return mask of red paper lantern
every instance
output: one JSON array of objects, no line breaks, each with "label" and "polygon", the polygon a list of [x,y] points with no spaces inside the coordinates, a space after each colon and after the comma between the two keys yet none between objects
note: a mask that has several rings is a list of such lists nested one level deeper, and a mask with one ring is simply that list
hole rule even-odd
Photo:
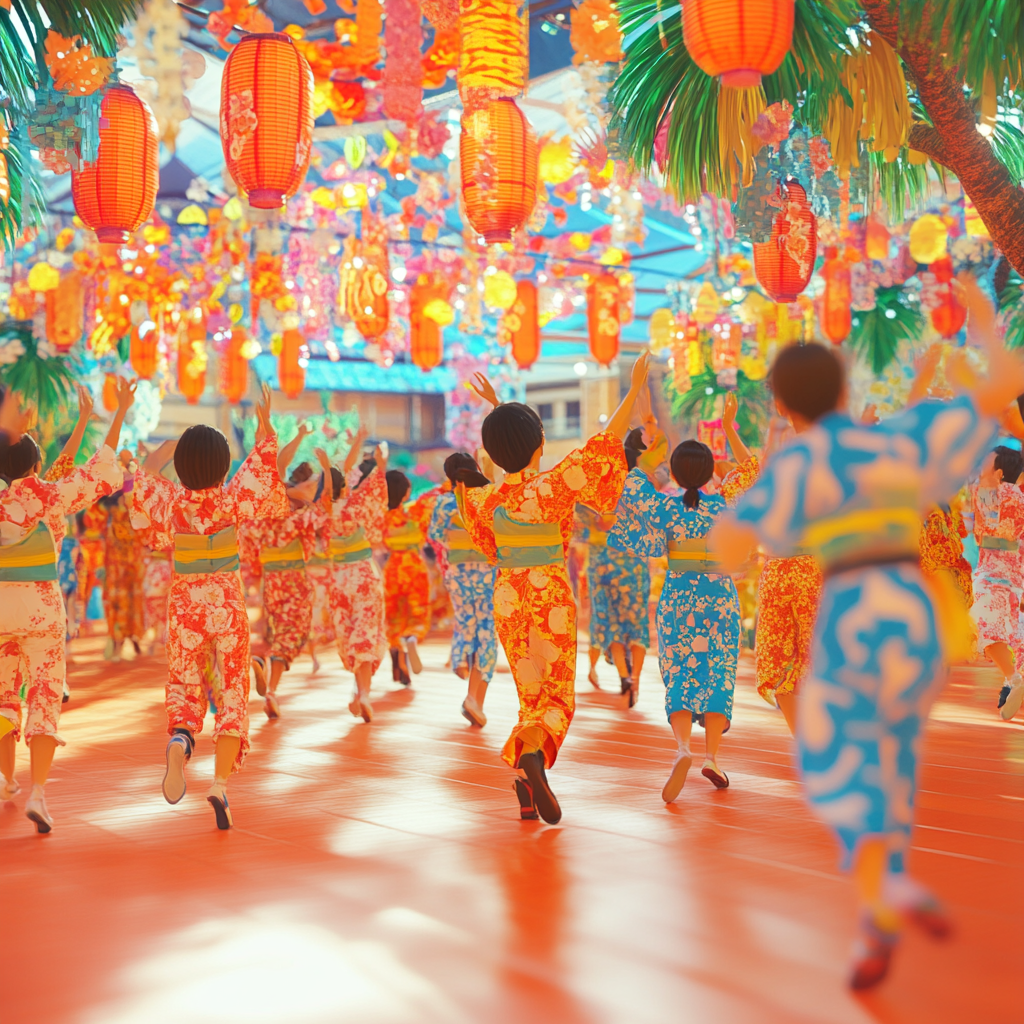
[{"label": "red paper lantern", "polygon": [[189,404],[197,404],[205,389],[206,379],[205,368],[197,369],[197,348],[205,347],[206,333],[205,319],[190,321],[185,329],[181,331],[179,338],[177,364],[177,378],[179,390]]},{"label": "red paper lantern", "polygon": [[500,340],[511,345],[512,355],[519,369],[528,369],[540,356],[541,346],[538,316],[538,304],[537,289],[533,282],[525,279],[517,282],[517,299],[502,317]]},{"label": "red paper lantern", "polygon": [[151,379],[156,372],[158,360],[158,333],[154,325],[150,323],[146,332],[142,334],[138,325],[133,325],[130,332],[130,362],[133,370],[137,376],[143,379]]},{"label": "red paper lantern", "polygon": [[463,115],[460,148],[462,193],[467,216],[472,226],[489,243],[510,242],[514,232],[523,226],[532,214],[536,200],[538,156],[537,142],[530,123],[511,99],[496,99],[482,109]]},{"label": "red paper lantern", "polygon": [[422,273],[410,291],[410,358],[414,365],[426,372],[440,365],[443,360],[443,329],[438,322],[425,314],[424,309],[431,300],[438,299],[446,301],[447,289],[429,275]]},{"label": "red paper lantern", "polygon": [[939,285],[940,303],[932,309],[930,316],[933,326],[943,339],[951,339],[962,329],[966,321],[967,309],[958,299],[954,289],[954,268],[951,258],[947,256],[932,263],[930,268]]},{"label": "red paper lantern", "polygon": [[220,373],[220,389],[226,400],[233,405],[238,404],[248,391],[249,373],[249,364],[242,351],[247,339],[245,328],[235,327],[232,332],[221,360]]},{"label": "red paper lantern", "polygon": [[290,399],[297,398],[305,388],[305,356],[304,352],[305,340],[302,334],[296,329],[283,331],[278,366],[279,389]]},{"label": "red paper lantern", "polygon": [[298,190],[305,178],[310,159],[313,122],[313,78],[310,68],[290,37],[282,33],[255,33],[244,36],[232,50],[223,67],[220,116],[220,130],[227,169],[239,188],[247,194],[249,205],[261,209],[278,209]]},{"label": "red paper lantern", "polygon": [[852,328],[851,297],[851,273],[849,263],[838,255],[837,247],[831,246],[826,248],[822,274],[825,284],[821,309],[821,331],[834,345],[840,345],[849,335]]},{"label": "red paper lantern", "polygon": [[127,85],[111,86],[104,96],[101,107],[97,160],[71,173],[72,195],[76,213],[86,226],[95,231],[99,242],[121,244],[128,242],[131,233],[150,217],[156,197],[159,177],[157,127],[150,109]]},{"label": "red paper lantern", "polygon": [[600,365],[607,366],[618,356],[620,331],[619,314],[620,292],[618,280],[614,275],[605,273],[593,278],[587,290],[587,310],[590,353]]},{"label": "red paper lantern", "polygon": [[791,303],[807,287],[813,271],[817,250],[816,222],[803,187],[795,180],[780,185],[776,194],[781,202],[781,209],[774,221],[769,242],[753,244],[756,278],[769,297],[778,303]]},{"label": "red paper lantern", "polygon": [[720,77],[722,86],[737,88],[750,88],[760,85],[762,76],[777,71],[791,46],[794,22],[794,0],[686,0],[682,3],[684,43],[694,62],[709,76]]}]

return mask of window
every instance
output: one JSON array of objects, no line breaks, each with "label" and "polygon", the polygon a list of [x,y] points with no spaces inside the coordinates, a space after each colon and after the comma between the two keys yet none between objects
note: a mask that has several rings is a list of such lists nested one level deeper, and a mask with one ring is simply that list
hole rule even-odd
[{"label": "window", "polygon": [[554,417],[554,407],[553,403],[541,403],[537,406],[537,410],[542,422],[546,428],[550,427],[553,423]]},{"label": "window", "polygon": [[568,401],[565,405],[565,430],[566,434],[571,436],[579,433],[581,425],[581,406],[579,401]]}]

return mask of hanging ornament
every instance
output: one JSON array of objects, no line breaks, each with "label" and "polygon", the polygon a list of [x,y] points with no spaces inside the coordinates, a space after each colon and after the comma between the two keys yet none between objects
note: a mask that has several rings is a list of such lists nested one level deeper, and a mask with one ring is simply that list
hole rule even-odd
[{"label": "hanging ornament", "polygon": [[348,249],[341,265],[339,298],[345,310],[366,342],[377,343],[386,331],[390,321],[390,312],[388,298],[389,265],[387,244],[388,236],[386,224],[366,206],[361,212],[361,236],[359,240],[350,239]]},{"label": "hanging ornament", "polygon": [[236,327],[232,331],[220,363],[220,390],[225,399],[232,405],[238,404],[248,391],[249,362],[245,354],[248,343],[248,335],[244,328]]},{"label": "hanging ornament", "polygon": [[658,353],[671,347],[676,339],[677,327],[675,315],[671,309],[665,308],[659,308],[652,312],[649,323],[649,342],[652,353]]},{"label": "hanging ornament", "polygon": [[959,300],[957,292],[958,283],[954,279],[954,268],[952,260],[948,255],[930,265],[930,269],[937,282],[936,292],[940,302],[931,309],[930,313],[932,325],[942,338],[949,340],[958,334],[966,322],[967,311],[963,303]]},{"label": "hanging ornament", "polygon": [[710,281],[705,281],[701,286],[694,308],[694,320],[698,327],[709,327],[717,317],[721,308],[721,302],[718,295]]},{"label": "hanging ornament", "polygon": [[909,248],[911,256],[920,264],[933,264],[947,254],[948,229],[944,220],[936,214],[925,214],[917,219],[911,227],[909,234]]},{"label": "hanging ornament", "polygon": [[90,45],[82,42],[80,35],[66,38],[51,29],[47,34],[45,42],[45,62],[53,81],[53,89],[75,95],[89,95],[104,87],[110,79],[114,66],[114,57],[94,57]]},{"label": "hanging ornament", "polygon": [[603,63],[617,63],[625,58],[622,48],[623,38],[616,9],[609,0],[582,0],[578,7],[570,11],[570,42],[574,51],[573,64],[580,64],[584,62]]},{"label": "hanging ornament", "polygon": [[864,252],[867,259],[872,260],[885,260],[889,258],[890,233],[882,223],[875,217],[869,217],[866,222],[865,231],[865,247]]},{"label": "hanging ornament", "polygon": [[220,131],[227,170],[240,189],[247,194],[250,205],[259,209],[278,209],[297,192],[305,178],[310,159],[313,121],[313,78],[309,67],[289,36],[282,33],[259,33],[244,36],[229,54],[222,71]]},{"label": "hanging ornament", "polygon": [[177,381],[179,390],[189,404],[197,404],[205,389],[207,357],[205,345],[206,339],[206,322],[200,311],[200,316],[190,316],[189,321],[179,334],[177,365]]},{"label": "hanging ornament", "polygon": [[587,312],[590,353],[599,365],[608,366],[614,361],[618,354],[620,329],[619,314],[619,282],[613,274],[601,274],[593,279],[587,289]]},{"label": "hanging ornament", "polygon": [[460,11],[461,51],[458,78],[459,94],[467,114],[486,108],[491,101],[503,98],[512,99],[524,91],[528,74],[526,6],[517,0],[463,0]]},{"label": "hanging ornament", "polygon": [[278,358],[278,379],[280,390],[290,399],[297,399],[305,387],[305,367],[307,363],[305,339],[298,329],[287,329],[282,333],[280,352]]},{"label": "hanging ornament", "polygon": [[59,288],[46,293],[45,301],[46,315],[46,337],[59,354],[66,354],[81,338],[85,329],[84,309],[85,299],[85,287],[82,274],[78,271],[72,271],[62,277]]},{"label": "hanging ornament", "polygon": [[807,287],[813,271],[817,250],[816,220],[813,214],[804,189],[798,182],[791,180],[780,184],[773,200],[781,209],[774,219],[771,236],[767,242],[754,244],[754,262],[757,279],[768,296],[778,303],[791,303]]},{"label": "hanging ornament", "polygon": [[148,380],[152,378],[156,372],[158,360],[158,333],[152,321],[145,321],[141,324],[132,326],[130,330],[130,339],[129,358],[133,372],[140,378]]},{"label": "hanging ornament", "polygon": [[493,309],[508,310],[517,299],[517,286],[515,281],[507,271],[500,271],[484,276],[484,301],[487,306]]},{"label": "hanging ornament", "polygon": [[427,314],[428,309],[442,303],[447,306],[447,288],[441,275],[421,274],[410,291],[410,360],[425,373],[442,364],[444,354],[443,339],[443,325],[434,317]]},{"label": "hanging ornament", "polygon": [[538,298],[536,285],[531,280],[523,279],[516,283],[516,300],[503,315],[499,328],[498,340],[502,344],[510,344],[512,357],[520,370],[528,369],[539,357],[541,348],[538,315]]},{"label": "hanging ornament", "polygon": [[691,374],[695,376],[703,370],[702,364],[695,373],[691,356],[691,345],[695,346],[699,353],[699,330],[696,323],[686,313],[681,313],[673,325],[672,338],[672,359],[673,385],[679,394],[685,394],[691,388]]},{"label": "hanging ornament", "polygon": [[384,32],[386,56],[382,77],[383,109],[386,117],[403,122],[410,127],[414,126],[422,113],[422,93],[423,89],[421,55],[422,42],[421,13],[418,0],[385,0],[386,14]]},{"label": "hanging ornament", "polygon": [[849,335],[852,328],[851,297],[851,274],[849,262],[839,256],[837,247],[831,246],[825,250],[825,261],[821,271],[825,286],[822,298],[821,331],[834,345],[840,345]]}]

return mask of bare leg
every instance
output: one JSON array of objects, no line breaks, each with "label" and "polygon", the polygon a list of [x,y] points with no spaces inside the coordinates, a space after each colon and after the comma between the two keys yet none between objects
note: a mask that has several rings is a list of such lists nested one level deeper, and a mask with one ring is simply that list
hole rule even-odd
[{"label": "bare leg", "polygon": [[14,779],[16,758],[16,744],[14,732],[9,732],[0,739],[0,773],[8,783]]},{"label": "bare leg", "polygon": [[985,653],[988,658],[993,661],[1002,672],[1005,678],[1009,679],[1015,672],[1014,654],[1006,643],[998,642],[985,647]]},{"label": "bare leg", "polygon": [[713,761],[717,761],[717,753],[726,724],[728,720],[724,714],[708,712],[705,715],[706,747],[706,757]]},{"label": "bare leg", "polygon": [[488,689],[488,684],[475,662],[469,677],[469,695],[477,702],[478,706],[482,709]]},{"label": "bare leg", "polygon": [[602,651],[591,643],[588,650],[589,666],[588,679],[595,688],[600,688],[596,668],[599,659]]},{"label": "bare leg", "polygon": [[368,700],[370,692],[372,676],[372,663],[368,662],[361,662],[355,666],[355,675],[358,694],[361,699]]},{"label": "bare leg", "polygon": [[662,790],[662,799],[667,803],[672,803],[682,791],[692,763],[692,755],[690,749],[690,740],[693,721],[691,711],[681,710],[670,715],[669,720],[678,748],[678,753],[674,761],[670,775]]},{"label": "bare leg", "polygon": [[215,781],[225,785],[231,773],[241,745],[241,738],[237,736],[222,734],[218,738],[215,744]]},{"label": "bare leg", "polygon": [[613,642],[610,646],[610,651],[612,659],[620,678],[627,678],[630,674],[627,669],[624,644],[617,642]]},{"label": "bare leg", "polygon": [[673,713],[669,718],[670,725],[680,751],[688,751],[690,746],[690,740],[692,728],[692,716],[689,710],[681,710]]},{"label": "bare leg", "polygon": [[640,677],[646,654],[646,648],[638,644],[631,644],[632,664],[632,680],[634,685],[634,689],[638,688]]},{"label": "bare leg", "polygon": [[269,693],[275,693],[280,682],[281,678],[287,667],[284,661],[272,657],[270,664]]},{"label": "bare leg", "polygon": [[33,787],[45,787],[57,744],[56,738],[48,735],[37,735],[30,740],[30,755]]},{"label": "bare leg", "polygon": [[320,664],[317,656],[315,644],[311,638],[308,642],[308,648],[312,662],[312,674],[319,672]]}]

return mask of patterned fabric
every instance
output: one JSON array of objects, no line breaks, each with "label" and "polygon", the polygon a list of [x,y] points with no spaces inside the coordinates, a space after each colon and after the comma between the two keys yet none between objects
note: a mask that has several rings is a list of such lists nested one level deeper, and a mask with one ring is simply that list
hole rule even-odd
[{"label": "patterned fabric", "polygon": [[690,542],[703,541],[719,516],[757,478],[759,463],[753,457],[727,476],[718,495],[701,494],[697,508],[686,508],[682,498],[660,494],[643,474],[629,474],[620,504],[624,513],[609,536],[610,546],[640,554],[669,550],[670,568],[658,603],[657,622],[660,672],[666,689],[665,706],[667,716],[686,709],[693,714],[720,713],[731,718],[740,640],[740,606],[735,584],[728,575],[672,569],[672,549],[690,546]]},{"label": "patterned fabric", "polygon": [[97,502],[84,510],[82,514],[82,526],[79,538],[82,554],[83,565],[80,592],[83,605],[86,607],[95,587],[101,585],[103,575],[106,545],[105,534],[108,518],[107,510]]},{"label": "patterned fabric", "polygon": [[431,620],[430,582],[422,551],[433,507],[433,497],[425,497],[386,512],[384,542],[390,551],[384,573],[386,631],[389,646],[397,647],[402,639],[412,637],[419,641],[424,640],[429,632]]},{"label": "patterned fabric", "polygon": [[590,637],[592,645],[605,651],[614,643],[647,648],[650,644],[649,627],[650,574],[647,559],[607,545],[590,549],[587,572],[590,595]]},{"label": "patterned fabric", "polygon": [[949,570],[963,596],[966,607],[970,608],[973,603],[972,569],[964,554],[963,539],[967,537],[967,530],[962,513],[945,506],[935,506],[927,516],[922,527],[919,546],[922,571],[927,575],[933,575],[942,569]]},{"label": "patterned fabric", "polygon": [[106,546],[104,557],[105,571],[103,585],[103,600],[109,635],[117,645],[127,638],[138,639],[144,631],[143,584],[143,564],[141,539],[132,528],[128,509],[122,494],[115,505],[110,508],[108,524],[105,532]]},{"label": "patterned fabric", "polygon": [[[1024,494],[1016,485],[1005,483],[993,488],[972,487],[971,495],[975,537],[979,546],[979,561],[973,577],[973,604],[970,617],[977,627],[979,646],[982,650],[995,643],[1005,643],[1014,651],[1018,666],[1024,664],[1024,643],[1019,622],[1019,607],[1024,588],[1024,561],[1017,546],[1024,537]],[[1005,548],[990,547],[993,543],[1002,543]]]},{"label": "patterned fabric", "polygon": [[[992,423],[980,417],[966,397],[949,403],[925,402],[873,427],[857,423],[845,414],[830,414],[775,455],[754,487],[740,501],[736,516],[754,527],[770,554],[790,557],[802,546],[818,556],[841,536],[845,559],[859,559],[864,566],[827,575],[814,634],[811,672],[801,684],[797,734],[798,756],[809,800],[817,813],[835,832],[848,858],[864,836],[885,836],[893,853],[905,850],[909,843],[916,778],[916,742],[932,701],[942,662],[931,601],[915,559],[921,512],[953,496],[971,473],[995,434]],[[910,523],[918,518],[904,562],[870,565],[892,551],[878,523]]]},{"label": "patterned fabric", "polygon": [[[238,572],[214,572],[174,576],[168,600],[168,679],[166,701],[169,734],[178,727],[200,733],[207,706],[206,678],[217,661],[221,683],[213,738],[223,734],[240,736],[241,744],[234,768],[239,769],[249,748],[247,707],[250,665],[250,631]],[[148,526],[167,535],[180,534],[210,536],[242,522],[283,517],[290,512],[286,492],[277,474],[277,439],[269,436],[255,446],[226,487],[192,491],[143,470],[136,477],[134,488],[135,510]]]},{"label": "patterned fabric", "polygon": [[304,569],[267,572],[264,577],[263,598],[267,621],[268,654],[271,659],[283,661],[287,670],[309,639],[312,616],[312,586]]},{"label": "patterned fabric", "polygon": [[312,605],[310,627],[310,642],[317,648],[335,643],[335,636],[331,600],[331,593],[334,583],[334,570],[331,564],[307,565],[306,573],[310,584]]},{"label": "patterned fabric", "polygon": [[171,560],[167,552],[156,552],[146,549],[143,557],[144,569],[142,585],[144,609],[144,623],[146,630],[153,629],[156,642],[166,644],[167,632],[168,598],[173,577]]},{"label": "patterned fabric", "polygon": [[[514,675],[520,703],[519,719],[503,749],[504,760],[515,768],[522,750],[519,734],[526,727],[539,727],[548,735],[544,748],[547,766],[553,765],[572,719],[575,705],[576,607],[566,568],[563,564],[521,569],[499,568],[494,593],[495,626]],[[500,487],[490,486],[466,490],[462,517],[476,546],[495,563],[498,555],[493,523],[496,511],[503,509],[513,521],[530,524],[557,523],[563,542],[563,556],[572,537],[575,505],[582,503],[604,514],[613,511],[622,491],[627,469],[621,440],[604,431],[566,457],[550,471],[538,474],[531,470],[507,475]]]},{"label": "patterned fabric", "polygon": [[823,585],[822,573],[813,557],[796,556],[791,558],[767,560],[760,575],[757,592],[757,617],[755,641],[756,679],[758,694],[770,704],[777,707],[777,696],[795,693],[798,685],[807,673],[810,663],[812,637]]},{"label": "patterned fabric", "polygon": [[62,594],[66,600],[72,597],[77,593],[79,585],[79,565],[82,558],[81,547],[76,537],[66,534],[61,542],[58,564],[58,577]]}]

